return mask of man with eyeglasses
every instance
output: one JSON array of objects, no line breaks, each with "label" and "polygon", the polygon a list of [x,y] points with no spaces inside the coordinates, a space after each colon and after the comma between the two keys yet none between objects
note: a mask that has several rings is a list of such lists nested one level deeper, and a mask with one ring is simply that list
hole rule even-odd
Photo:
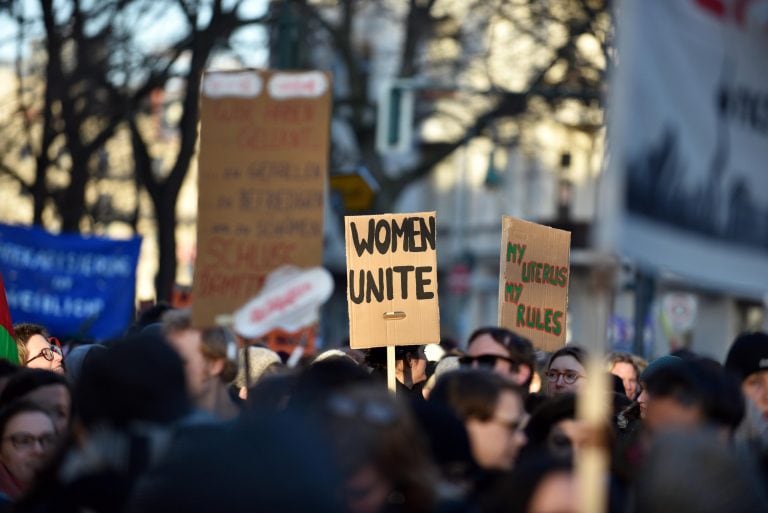
[{"label": "man with eyeglasses", "polygon": [[466,355],[460,358],[460,364],[465,367],[480,368],[485,368],[494,372],[507,380],[528,390],[532,379],[535,359],[532,343],[528,340],[504,328],[498,327],[483,327],[472,333],[469,339]]},{"label": "man with eyeglasses", "polygon": [[25,367],[42,369],[64,374],[63,362],[63,357],[61,349],[43,326],[31,323],[21,323],[14,326],[14,331],[16,335],[16,341],[19,354],[19,359]]}]

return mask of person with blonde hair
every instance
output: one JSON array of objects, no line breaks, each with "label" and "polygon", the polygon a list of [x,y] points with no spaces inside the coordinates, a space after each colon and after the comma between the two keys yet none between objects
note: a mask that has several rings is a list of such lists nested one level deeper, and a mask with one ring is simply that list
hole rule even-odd
[{"label": "person with blonde hair", "polygon": [[45,327],[39,324],[27,323],[19,323],[14,326],[15,338],[19,356],[19,361],[22,366],[47,370],[59,373],[64,373],[63,362],[63,357],[61,349],[52,338]]}]

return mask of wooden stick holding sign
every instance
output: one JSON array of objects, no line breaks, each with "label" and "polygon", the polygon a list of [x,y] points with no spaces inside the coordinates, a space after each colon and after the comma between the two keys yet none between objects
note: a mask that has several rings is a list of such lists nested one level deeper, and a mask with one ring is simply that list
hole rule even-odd
[{"label": "wooden stick holding sign", "polygon": [[395,346],[435,343],[440,340],[436,261],[436,212],[406,214],[389,214],[369,216],[347,216],[345,230],[348,287],[347,293],[350,328],[350,346],[354,349],[387,347],[388,386],[393,392],[395,387]]}]

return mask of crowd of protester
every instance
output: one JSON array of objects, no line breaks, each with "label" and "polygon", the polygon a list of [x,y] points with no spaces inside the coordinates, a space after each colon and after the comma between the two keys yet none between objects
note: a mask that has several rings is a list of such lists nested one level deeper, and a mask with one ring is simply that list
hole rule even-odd
[{"label": "crowd of protester", "polygon": [[724,363],[685,350],[649,361],[627,353],[609,354],[604,363],[611,389],[586,401],[605,401],[611,414],[598,436],[579,419],[576,395],[589,380],[586,350],[572,343],[550,354],[535,350],[529,340],[501,327],[479,328],[465,341],[396,348],[397,393],[386,390],[386,349],[358,351],[342,347],[304,358],[295,366],[286,365],[288,357],[224,328],[194,329],[188,311],[157,307],[140,318],[122,339],[74,346],[53,339],[42,325],[21,324],[14,327],[22,367],[0,360],[0,511],[124,512],[293,512],[406,513],[429,512],[526,513],[572,513],[579,507],[574,462],[589,443],[604,446],[609,455],[607,511],[619,513],[768,512],[768,334],[746,333],[733,340]]}]

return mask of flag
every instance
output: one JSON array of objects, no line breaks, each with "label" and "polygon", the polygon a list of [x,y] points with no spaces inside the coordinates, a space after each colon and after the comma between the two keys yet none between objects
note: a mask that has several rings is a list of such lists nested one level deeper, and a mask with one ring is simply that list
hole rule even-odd
[{"label": "flag", "polygon": [[5,359],[15,364],[19,365],[19,359],[17,347],[14,336],[13,326],[1,274],[0,275],[0,358]]}]

